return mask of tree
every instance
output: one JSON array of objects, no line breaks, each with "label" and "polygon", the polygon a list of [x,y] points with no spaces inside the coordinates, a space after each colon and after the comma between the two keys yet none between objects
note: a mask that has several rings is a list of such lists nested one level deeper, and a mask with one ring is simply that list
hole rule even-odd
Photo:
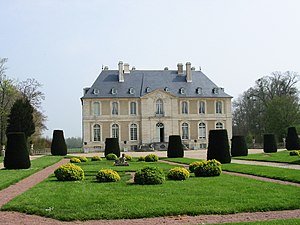
[{"label": "tree", "polygon": [[54,130],[53,133],[53,137],[51,145],[51,154],[54,155],[60,155],[62,156],[67,155],[67,146],[65,141],[64,136],[63,130]]},{"label": "tree", "polygon": [[184,152],[180,135],[170,135],[169,137],[169,141],[167,153],[167,157],[170,158],[180,158],[184,157]]},{"label": "tree", "polygon": [[299,150],[300,148],[300,143],[296,128],[294,127],[289,127],[288,130],[286,140],[286,149],[289,150]]},{"label": "tree", "polygon": [[118,138],[106,138],[105,143],[105,156],[111,153],[113,153],[119,157],[120,157],[120,149],[119,145]]},{"label": "tree", "polygon": [[8,120],[7,133],[12,132],[24,132],[26,140],[35,132],[35,125],[33,121],[33,110],[34,110],[30,103],[28,99],[24,98],[23,98],[16,100],[16,101],[12,107],[11,110]]},{"label": "tree", "polygon": [[82,146],[82,141],[81,137],[69,137],[71,138],[66,138],[66,143],[68,148],[81,148]]}]

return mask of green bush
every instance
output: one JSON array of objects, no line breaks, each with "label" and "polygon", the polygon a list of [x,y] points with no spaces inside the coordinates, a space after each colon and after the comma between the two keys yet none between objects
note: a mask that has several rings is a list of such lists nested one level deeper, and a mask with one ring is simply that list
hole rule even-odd
[{"label": "green bush", "polygon": [[148,162],[155,162],[159,160],[157,159],[159,159],[157,155],[153,154],[148,154],[150,155],[145,156],[145,161]]},{"label": "green bush", "polygon": [[170,169],[168,173],[167,177],[172,180],[187,180],[185,179],[189,178],[190,174],[188,170],[182,167],[176,167],[171,169]]},{"label": "green bush", "polygon": [[129,155],[125,154],[125,157],[126,161],[131,161],[132,159],[133,158]]},{"label": "green bush", "polygon": [[209,135],[209,140],[207,154],[207,160],[215,159],[222,163],[229,163],[231,162],[231,158],[229,149],[229,145],[227,131],[226,129],[222,129],[220,130],[210,130]]},{"label": "green bush", "polygon": [[264,138],[263,149],[265,153],[270,153],[277,152],[277,146],[275,136],[274,134],[264,134]]},{"label": "green bush", "polygon": [[79,159],[81,162],[87,162],[88,161],[87,157],[83,156],[80,156]]},{"label": "green bush", "polygon": [[102,169],[97,173],[96,178],[98,182],[116,182],[120,180],[121,179],[118,173],[117,172],[110,169]]},{"label": "green bush", "polygon": [[109,160],[114,160],[118,159],[117,155],[114,154],[114,153],[110,153],[106,155],[106,159]]},{"label": "green bush", "polygon": [[200,165],[195,168],[194,172],[196,177],[203,177],[218,176],[220,175],[222,171],[221,164],[219,161],[215,160],[208,160],[206,161],[202,161]]},{"label": "green bush", "polygon": [[51,154],[54,155],[59,155],[63,156],[67,155],[67,146],[64,137],[63,131],[61,130],[54,130],[53,133],[53,137],[51,145]]},{"label": "green bush", "polygon": [[194,173],[195,168],[201,164],[203,162],[201,161],[195,161],[196,162],[192,162],[190,165],[189,163],[189,169],[191,173]]},{"label": "green bush", "polygon": [[244,136],[234,136],[232,137],[231,152],[231,156],[247,156],[248,154],[248,149],[245,138]]},{"label": "green bush", "polygon": [[294,127],[290,127],[289,126],[288,131],[286,139],[286,149],[289,150],[299,150],[300,148],[300,143],[296,128]]},{"label": "green bush", "polygon": [[145,157],[144,156],[140,156],[139,158],[138,156],[138,161],[145,161]]},{"label": "green bush", "polygon": [[70,159],[70,163],[81,163],[81,160],[78,158],[74,158],[76,157]]},{"label": "green bush", "polygon": [[93,156],[91,159],[91,161],[101,161],[103,159],[101,157],[97,156]]},{"label": "green bush", "polygon": [[289,155],[292,156],[300,156],[300,150],[293,150],[289,152]]},{"label": "green bush", "polygon": [[5,152],[4,163],[4,167],[7,169],[26,169],[30,168],[31,164],[28,151],[25,136],[26,135],[22,132],[11,132],[7,134],[7,148]]},{"label": "green bush", "polygon": [[163,172],[158,168],[154,167],[149,167],[147,166],[136,172],[134,177],[134,181],[136,184],[145,185],[150,185],[161,184],[165,181],[165,177]]},{"label": "green bush", "polygon": [[60,181],[76,181],[83,180],[84,178],[84,171],[78,166],[74,164],[70,163],[60,166],[58,169],[57,168],[54,172],[56,178]]},{"label": "green bush", "polygon": [[105,143],[105,150],[104,154],[105,156],[111,153],[113,153],[118,157],[120,157],[120,148],[118,140],[118,138],[106,138]]},{"label": "green bush", "polygon": [[169,137],[169,141],[167,153],[167,157],[170,158],[180,158],[184,157],[184,151],[182,145],[182,143],[180,135],[170,135]]}]

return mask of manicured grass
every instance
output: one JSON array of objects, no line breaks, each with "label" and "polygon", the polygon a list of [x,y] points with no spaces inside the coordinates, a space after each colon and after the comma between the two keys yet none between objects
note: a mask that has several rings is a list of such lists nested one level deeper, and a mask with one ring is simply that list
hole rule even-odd
[{"label": "manicured grass", "polygon": [[250,154],[247,156],[233,157],[233,159],[251,160],[262,161],[279,162],[295,164],[300,164],[300,157],[298,156],[291,156],[289,155],[289,151],[285,150],[286,151],[282,151],[274,153],[264,153],[254,154]]},{"label": "manicured grass", "polygon": [[232,223],[222,223],[222,225],[293,225],[300,224],[300,219],[287,219],[285,220],[271,220],[265,221],[249,222]]},{"label": "manicured grass", "polygon": [[43,157],[35,159],[31,161],[31,166],[29,169],[15,170],[11,170],[1,169],[0,172],[0,181],[1,179],[0,186],[0,190],[4,189],[12,184],[16,183],[21,180],[44,168],[49,166],[61,160],[64,157],[58,156],[43,156]]},{"label": "manicured grass", "polygon": [[[136,218],[181,215],[218,214],[224,214],[242,212],[267,211],[274,210],[293,209],[300,208],[300,201],[299,188],[291,186],[277,184],[254,180],[242,177],[232,176],[224,174],[218,177],[202,178],[191,177],[187,180],[183,181],[173,181],[167,180],[163,185],[137,185],[126,182],[131,178],[125,171],[140,168],[149,163],[132,162],[129,167],[113,167],[116,170],[120,171],[121,181],[114,183],[97,183],[95,177],[98,169],[112,167],[111,164],[104,160],[100,162],[91,162],[78,164],[84,169],[87,176],[85,180],[80,182],[58,182],[54,176],[49,177],[49,178],[23,194],[14,199],[2,208],[4,210],[20,211],[32,214],[36,214],[63,220],[113,219],[126,218]],[[175,166],[158,163],[150,163],[166,170]]]}]

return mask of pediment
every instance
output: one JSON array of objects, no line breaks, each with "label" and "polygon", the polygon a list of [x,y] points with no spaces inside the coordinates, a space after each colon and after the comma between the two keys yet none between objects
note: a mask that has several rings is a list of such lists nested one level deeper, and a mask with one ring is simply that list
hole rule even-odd
[{"label": "pediment", "polygon": [[151,98],[157,99],[161,98],[163,99],[166,98],[175,98],[177,97],[169,92],[164,91],[166,90],[157,89],[157,90],[152,91],[149,93],[148,93],[142,97],[140,97],[144,99]]}]

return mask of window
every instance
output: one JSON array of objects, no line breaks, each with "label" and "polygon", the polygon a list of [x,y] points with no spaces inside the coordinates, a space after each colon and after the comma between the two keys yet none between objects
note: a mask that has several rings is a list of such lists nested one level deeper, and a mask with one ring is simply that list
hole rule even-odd
[{"label": "window", "polygon": [[185,89],[183,87],[179,89],[179,93],[181,94],[185,94]]},{"label": "window", "polygon": [[132,141],[136,141],[137,139],[137,125],[135,124],[131,124],[130,127],[130,140]]},{"label": "window", "polygon": [[201,114],[205,114],[205,102],[204,101],[200,101],[199,104],[199,113]]},{"label": "window", "polygon": [[183,101],[181,105],[182,105],[182,114],[188,114],[188,103],[185,101]]},{"label": "window", "polygon": [[149,88],[151,87],[146,87],[145,92],[148,93],[149,93],[151,89]]},{"label": "window", "polygon": [[114,138],[118,138],[119,136],[119,125],[117,124],[113,124],[112,127],[112,137]]},{"label": "window", "polygon": [[182,126],[182,139],[185,140],[189,139],[189,134],[188,130],[189,128],[187,123],[183,123]]},{"label": "window", "polygon": [[98,89],[94,89],[93,92],[95,95],[99,94],[99,90]]},{"label": "window", "polygon": [[129,90],[129,94],[134,94],[135,92],[134,88],[130,88]]},{"label": "window", "polygon": [[160,99],[159,98],[156,102],[156,114],[161,114],[159,115],[163,114],[163,101]]},{"label": "window", "polygon": [[130,102],[130,115],[136,115],[137,114],[136,109],[136,102]]},{"label": "window", "polygon": [[167,87],[165,87],[164,90],[165,92],[169,92],[169,88]]},{"label": "window", "polygon": [[112,102],[112,115],[118,115],[118,102]]},{"label": "window", "polygon": [[117,89],[113,88],[111,90],[111,94],[115,95],[116,93],[117,95]]},{"label": "window", "polygon": [[216,113],[218,114],[222,114],[222,102],[221,101],[217,101],[216,104]]},{"label": "window", "polygon": [[219,122],[217,122],[216,125],[216,129],[223,129],[223,123]]},{"label": "window", "polygon": [[93,105],[93,115],[98,116],[100,115],[100,103],[98,102],[94,102]]},{"label": "window", "polygon": [[196,93],[200,95],[201,93],[202,95],[202,88],[201,87],[197,87],[196,92]]},{"label": "window", "polygon": [[99,124],[95,124],[93,127],[93,132],[94,136],[93,140],[96,141],[101,141],[100,124],[99,126]]},{"label": "window", "polygon": [[206,139],[206,127],[205,123],[201,122],[200,124],[199,122],[199,132],[198,130],[199,134],[199,139]]}]

